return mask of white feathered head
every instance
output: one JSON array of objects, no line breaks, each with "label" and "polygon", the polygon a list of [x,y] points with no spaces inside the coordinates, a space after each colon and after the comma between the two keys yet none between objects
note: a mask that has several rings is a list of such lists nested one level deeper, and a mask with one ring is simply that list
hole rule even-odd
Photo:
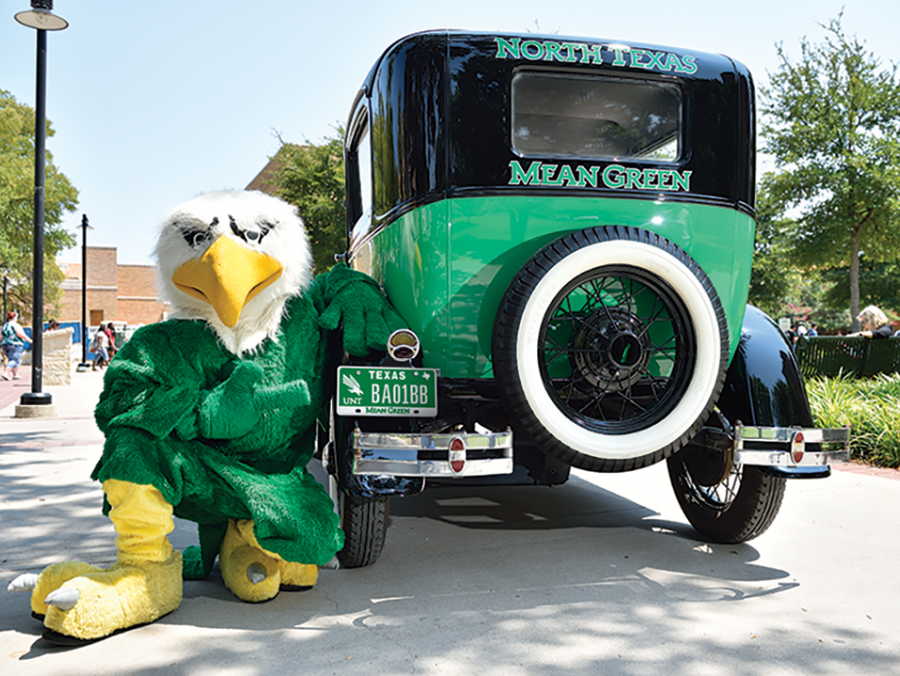
[{"label": "white feathered head", "polygon": [[215,330],[224,346],[236,355],[252,350],[268,336],[275,337],[288,298],[302,294],[312,281],[312,254],[303,222],[292,205],[274,197],[256,191],[231,191],[205,194],[183,203],[171,211],[162,223],[154,253],[157,263],[161,296],[174,307],[173,318],[205,320]]}]

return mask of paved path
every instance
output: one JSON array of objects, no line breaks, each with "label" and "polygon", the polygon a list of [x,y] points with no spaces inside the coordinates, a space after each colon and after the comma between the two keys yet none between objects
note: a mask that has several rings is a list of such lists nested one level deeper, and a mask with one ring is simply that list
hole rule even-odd
[{"label": "paved path", "polygon": [[[20,402],[21,395],[31,391],[31,366],[21,366],[19,370],[20,380],[5,380],[0,377],[0,412],[11,404]],[[4,370],[0,365],[0,372]]]},{"label": "paved path", "polygon": [[[185,600],[178,610],[158,622],[73,651],[53,647],[40,638],[41,625],[30,617],[27,595],[0,593],[0,675],[141,675],[395,674],[509,676],[560,674],[733,676],[883,675],[900,672],[900,584],[895,568],[900,556],[900,481],[840,470],[827,480],[790,483],[781,513],[768,533],[746,545],[728,546],[705,543],[688,527],[677,506],[662,465],[618,476],[576,472],[568,485],[552,488],[431,489],[419,496],[393,501],[387,547],[378,563],[368,569],[324,571],[312,592],[284,593],[269,603],[251,605],[235,600],[215,573],[209,581],[185,583]],[[72,388],[49,388],[61,415],[56,420],[12,420],[10,407],[0,411],[0,580],[4,585],[18,573],[71,557],[107,566],[114,558],[112,527],[100,513],[100,488],[87,479],[103,442],[89,414],[101,387],[100,373],[75,374]],[[171,539],[178,548],[195,541],[193,525],[179,521]]]}]

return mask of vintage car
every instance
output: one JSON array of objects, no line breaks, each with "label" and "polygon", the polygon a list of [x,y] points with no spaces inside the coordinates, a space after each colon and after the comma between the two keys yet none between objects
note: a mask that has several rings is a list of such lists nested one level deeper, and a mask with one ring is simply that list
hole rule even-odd
[{"label": "vintage car", "polygon": [[432,483],[514,481],[551,485],[567,481],[570,467],[600,472],[631,471],[665,460],[678,501],[689,521],[704,539],[742,543],[764,532],[779,511],[787,478],[829,476],[828,452],[847,447],[848,430],[816,430],[793,354],[777,325],[747,302],[754,243],[755,159],[754,84],[746,67],[725,56],[641,44],[552,36],[433,31],[407,36],[389,47],[373,66],[352,106],[344,137],[349,245],[342,259],[376,278],[411,329],[392,336],[388,353],[350,361],[339,369],[329,441],[322,454],[348,541],[339,558],[348,567],[371,565],[383,550],[389,496],[416,493]]}]

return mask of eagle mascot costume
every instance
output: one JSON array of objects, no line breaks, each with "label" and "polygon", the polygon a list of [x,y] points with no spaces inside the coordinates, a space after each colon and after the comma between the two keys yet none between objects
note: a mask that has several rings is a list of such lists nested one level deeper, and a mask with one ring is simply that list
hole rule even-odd
[{"label": "eagle mascot costume", "polygon": [[[174,209],[162,223],[155,251],[162,295],[175,310],[168,320],[141,328],[119,351],[107,370],[94,418],[105,437],[104,451],[91,477],[103,483],[104,507],[116,530],[117,562],[106,570],[79,561],[53,564],[39,574],[22,575],[10,584],[10,591],[31,591],[32,614],[45,622],[44,638],[64,644],[95,640],[122,629],[151,622],[180,606],[183,579],[207,578],[217,557],[224,582],[237,597],[253,603],[274,598],[281,589],[303,589],[315,585],[319,566],[327,564],[344,544],[332,500],[305,467],[315,451],[316,420],[327,420],[327,392],[343,350],[359,356],[384,348],[390,332],[405,325],[372,278],[341,265],[313,279],[311,250],[303,223],[292,205],[255,191],[204,194]],[[167,536],[174,528],[173,515],[198,523],[200,545],[174,551]],[[342,340],[331,340],[340,326]]]}]

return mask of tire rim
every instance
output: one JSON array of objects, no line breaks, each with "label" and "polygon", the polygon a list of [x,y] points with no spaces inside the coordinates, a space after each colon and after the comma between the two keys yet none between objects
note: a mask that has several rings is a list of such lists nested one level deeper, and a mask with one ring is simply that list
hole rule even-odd
[{"label": "tire rim", "polygon": [[[667,416],[684,394],[694,367],[696,346],[694,328],[684,304],[671,287],[662,280],[642,269],[630,266],[605,266],[581,275],[566,286],[556,297],[545,315],[541,330],[539,360],[546,390],[557,406],[568,418],[585,427],[604,434],[625,434],[654,424]],[[554,372],[569,374],[554,378]]]},{"label": "tire rim", "polygon": [[683,466],[682,470],[691,498],[701,505],[717,512],[722,512],[728,509],[735,500],[741,487],[743,471],[743,466],[735,465],[727,477],[719,483],[711,486],[704,486],[695,482],[688,468]]}]

